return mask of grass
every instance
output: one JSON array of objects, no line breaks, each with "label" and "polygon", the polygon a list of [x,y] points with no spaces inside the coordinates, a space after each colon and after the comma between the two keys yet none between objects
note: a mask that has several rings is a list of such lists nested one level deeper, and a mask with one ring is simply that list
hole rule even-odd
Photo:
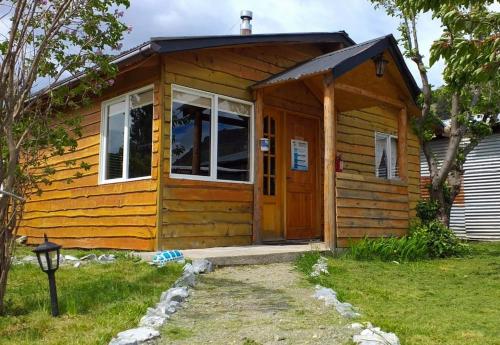
[{"label": "grass", "polygon": [[[56,276],[61,316],[56,318],[50,317],[50,306],[47,277],[36,265],[13,266],[10,273],[6,297],[7,303],[7,314],[0,317],[0,344],[100,344],[108,343],[116,333],[135,326],[147,309],[158,301],[161,292],[169,288],[181,273],[182,269],[181,265],[173,264],[159,269],[127,257],[124,252],[114,252],[106,251],[117,255],[117,261],[111,264],[88,264],[79,268],[62,267],[56,272]],[[81,257],[90,251],[64,250],[63,254]],[[20,247],[15,256],[31,255],[30,248]],[[105,251],[92,251],[92,253],[101,254]]]},{"label": "grass", "polygon": [[[357,306],[362,314],[362,319],[371,322],[385,330],[395,332],[400,338],[402,344],[464,344],[473,345],[500,344],[500,251],[500,243],[481,244],[472,244],[472,253],[469,257],[422,261],[398,264],[393,262],[371,261],[358,261],[345,257],[329,259],[329,275],[324,275],[311,281],[334,289],[340,298]],[[308,275],[320,254],[305,255],[297,263],[298,269]]]}]

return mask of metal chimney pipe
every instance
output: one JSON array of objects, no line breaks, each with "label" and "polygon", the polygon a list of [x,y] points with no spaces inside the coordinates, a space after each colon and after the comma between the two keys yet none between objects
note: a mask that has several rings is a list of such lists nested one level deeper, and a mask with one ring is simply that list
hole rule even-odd
[{"label": "metal chimney pipe", "polygon": [[252,33],[252,26],[250,21],[252,20],[252,15],[253,17],[252,11],[246,10],[242,10],[240,13],[240,17],[242,20],[240,27],[240,35],[251,35]]}]

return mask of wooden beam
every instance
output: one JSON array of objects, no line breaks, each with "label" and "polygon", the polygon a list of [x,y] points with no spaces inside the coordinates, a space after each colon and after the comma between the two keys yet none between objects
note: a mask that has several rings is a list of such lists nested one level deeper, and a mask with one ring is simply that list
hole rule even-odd
[{"label": "wooden beam", "polygon": [[264,92],[261,88],[255,91],[255,116],[254,153],[254,182],[253,205],[253,243],[257,244],[262,242],[261,234],[262,222],[263,192],[263,154],[260,148],[260,140],[263,136],[263,120],[264,116],[263,111],[264,104],[263,100],[264,96]]},{"label": "wooden beam", "polygon": [[398,118],[398,155],[399,175],[402,181],[407,181],[408,175],[408,158],[407,147],[408,125],[408,118],[407,111],[406,107],[402,107],[400,111]]},{"label": "wooden beam", "polygon": [[314,96],[318,101],[321,105],[323,103],[324,93],[323,89],[320,83],[319,87],[312,79],[305,79],[301,81],[305,86]]},{"label": "wooden beam", "polygon": [[342,91],[349,92],[361,96],[373,99],[390,105],[399,108],[404,108],[407,106],[402,101],[385,96],[381,95],[353,86],[347,84],[339,83],[335,83],[335,88]]},{"label": "wooden beam", "polygon": [[336,226],[336,193],[335,182],[336,174],[335,170],[336,148],[336,116],[334,96],[334,82],[332,76],[326,76],[324,79],[324,129],[324,179],[323,183],[324,189],[323,193],[324,203],[324,239],[327,245],[332,249],[336,249],[337,245]]}]

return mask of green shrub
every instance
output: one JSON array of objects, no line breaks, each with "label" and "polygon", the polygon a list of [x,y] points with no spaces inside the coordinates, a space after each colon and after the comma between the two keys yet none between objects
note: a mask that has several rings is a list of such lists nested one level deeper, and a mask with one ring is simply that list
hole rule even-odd
[{"label": "green shrub", "polygon": [[416,210],[417,216],[423,223],[427,224],[435,220],[437,217],[439,206],[438,202],[429,200],[421,200],[417,203]]},{"label": "green shrub", "polygon": [[434,258],[441,258],[455,256],[462,256],[470,252],[469,246],[463,242],[454,234],[452,230],[447,227],[437,220],[433,220],[428,223],[414,224],[410,229],[410,236],[425,239],[427,245],[429,257]]},{"label": "green shrub", "polygon": [[438,221],[434,220],[427,223],[418,221],[411,224],[409,235],[399,238],[394,237],[374,239],[365,238],[355,243],[351,243],[349,255],[355,259],[362,260],[403,261],[414,261],[433,258],[442,258],[454,256],[462,256],[469,253],[469,246],[461,241],[451,230]]}]

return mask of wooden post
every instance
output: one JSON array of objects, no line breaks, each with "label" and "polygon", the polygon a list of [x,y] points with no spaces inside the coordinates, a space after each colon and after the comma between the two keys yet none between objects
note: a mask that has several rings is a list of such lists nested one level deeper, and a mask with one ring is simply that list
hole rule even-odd
[{"label": "wooden post", "polygon": [[408,124],[407,110],[406,107],[401,108],[398,118],[398,154],[399,176],[402,181],[407,181],[408,177],[408,161],[407,146]]},{"label": "wooden post", "polygon": [[324,187],[323,195],[324,201],[324,239],[329,248],[333,250],[337,248],[336,223],[336,198],[335,177],[336,141],[335,133],[336,131],[336,120],[334,96],[334,84],[333,77],[330,75],[324,77],[324,146],[324,179],[323,183]]},{"label": "wooden post", "polygon": [[260,140],[263,136],[263,120],[264,116],[263,111],[263,89],[258,89],[255,93],[255,117],[254,121],[255,125],[254,144],[254,187],[253,218],[253,243],[258,244],[262,242],[261,234],[262,222],[263,192],[263,154],[260,148]]}]

